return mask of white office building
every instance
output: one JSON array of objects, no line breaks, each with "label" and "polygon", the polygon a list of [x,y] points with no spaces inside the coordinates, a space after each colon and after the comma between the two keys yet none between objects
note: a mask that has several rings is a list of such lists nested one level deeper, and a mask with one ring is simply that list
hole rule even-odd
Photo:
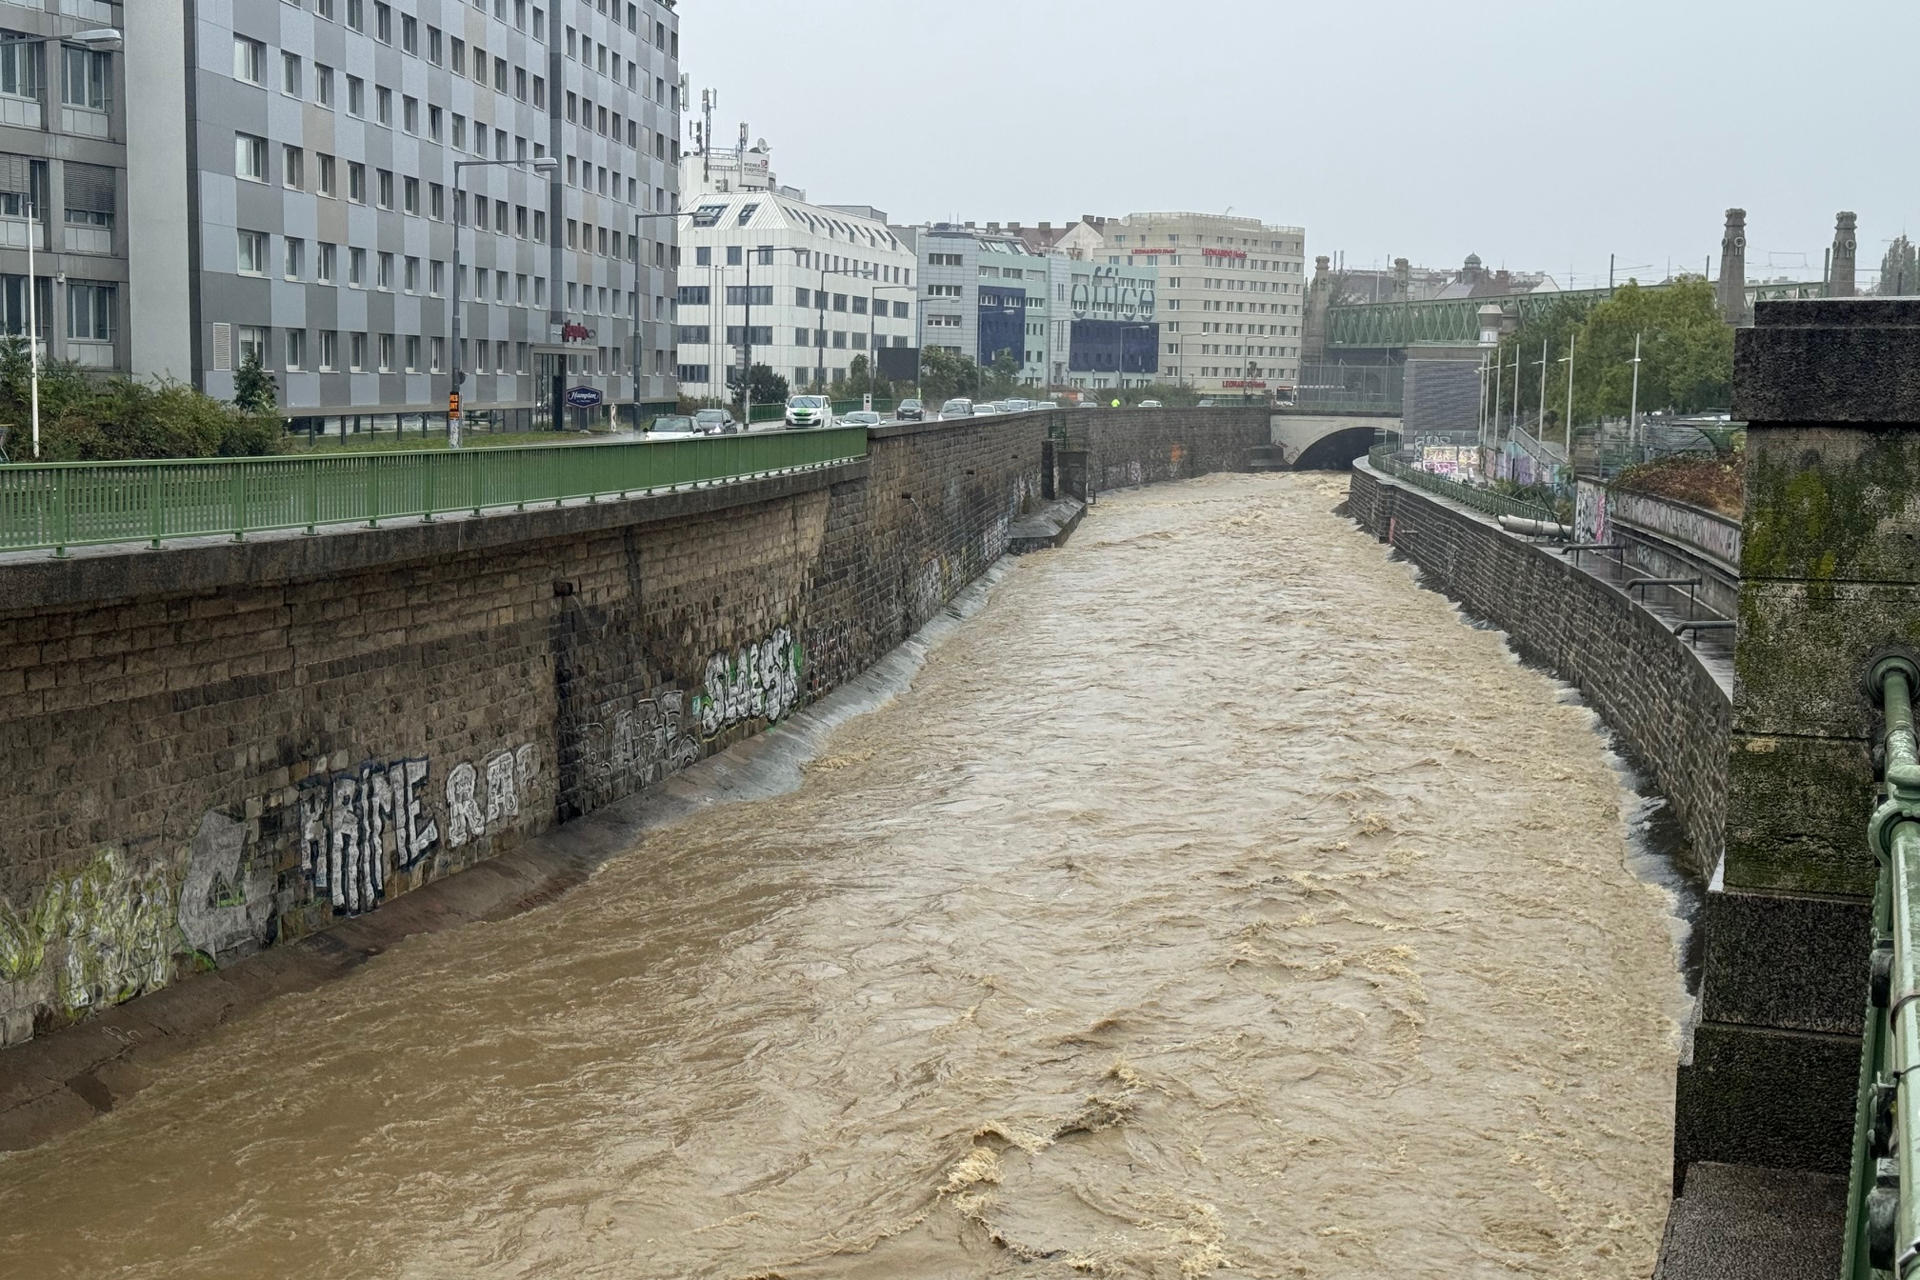
[{"label": "white office building", "polygon": [[1162,381],[1226,393],[1286,391],[1297,385],[1306,289],[1304,231],[1302,227],[1265,224],[1258,219],[1192,212],[1134,213],[1119,219],[1087,218],[1059,241],[1058,248],[1092,262],[1119,267],[1158,267],[1159,375]]},{"label": "white office building", "polygon": [[913,348],[917,323],[915,257],[881,218],[808,203],[768,189],[689,194],[680,233],[683,256],[677,296],[677,375],[683,394],[697,399],[732,399],[727,372],[750,363],[767,365],[798,390],[827,387],[846,376],[853,359],[888,347]]}]

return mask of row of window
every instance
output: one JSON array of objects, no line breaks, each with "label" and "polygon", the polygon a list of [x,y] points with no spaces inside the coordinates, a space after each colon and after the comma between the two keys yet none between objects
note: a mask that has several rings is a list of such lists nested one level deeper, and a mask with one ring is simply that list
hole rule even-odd
[{"label": "row of window", "polygon": [[[1200,344],[1199,354],[1224,355],[1237,355],[1279,357],[1297,353],[1296,349],[1278,346],[1261,345]],[[1169,344],[1169,351],[1178,355],[1179,349],[1177,344]]]},{"label": "row of window", "polygon": [[[111,282],[68,279],[64,284],[67,303],[66,337],[72,341],[105,343],[115,340],[118,323],[118,284]],[[0,332],[23,336],[29,331],[25,276],[0,276]],[[41,276],[36,282],[35,317],[42,340],[49,334],[53,317],[53,280]]]},{"label": "row of window", "polygon": [[[547,37],[546,11],[526,0],[492,0],[494,18],[544,43]],[[392,6],[382,0],[372,0],[372,36],[389,46],[396,41]],[[409,54],[420,55],[419,24],[413,16],[401,14],[398,29],[400,47]],[[574,27],[566,26],[566,56],[592,63],[593,42],[581,34],[576,55],[576,33]],[[345,0],[346,25],[357,32],[368,32],[366,0]],[[336,0],[284,0],[291,8],[309,9],[325,20],[336,20]],[[678,58],[678,34],[669,32],[663,20],[653,22],[653,44]],[[625,6],[625,26],[645,41],[649,34],[638,3],[627,2]],[[621,20],[621,0],[598,0],[598,12],[618,24]],[[428,61],[440,65],[440,30],[428,25]],[[606,74],[606,47],[601,45],[600,74]],[[473,7],[484,13],[488,7],[487,0],[472,0]],[[583,9],[594,11],[592,0],[583,0]],[[616,53],[613,64],[616,79],[620,62]]]},{"label": "row of window", "polygon": [[[1258,249],[1264,247],[1272,251],[1297,254],[1303,251],[1300,243],[1296,241],[1271,240],[1263,243],[1257,238],[1239,238],[1214,236],[1212,240],[1213,246],[1225,248]],[[1182,235],[1169,233],[1163,236],[1165,244],[1172,246],[1181,246]],[[1127,234],[1122,233],[1111,236],[1114,246],[1119,247],[1129,245],[1129,238]],[[1185,243],[1198,247],[1207,244],[1207,236],[1192,236]],[[1134,243],[1144,247],[1150,243],[1152,236],[1145,234],[1134,237]],[[1292,269],[1299,270],[1299,265],[1295,264]]]},{"label": "row of window", "polygon": [[[827,379],[820,378],[821,371],[802,366],[794,368],[791,386],[795,388],[811,385],[818,385],[827,380],[842,381],[847,375],[847,368],[840,365],[826,369]],[[704,385],[709,383],[712,370],[709,364],[680,364],[676,366],[677,379],[683,384]]]},{"label": "row of window", "polygon": [[[280,270],[284,279],[408,293],[436,297],[446,296],[447,264],[439,259],[424,260],[417,256],[347,246],[344,277],[342,281],[340,244],[317,241],[311,263],[308,257],[308,242],[302,237],[285,236]],[[547,305],[547,279],[542,276],[462,265],[454,278],[460,296],[482,302],[540,308]],[[631,316],[636,303],[637,293],[628,289],[622,311],[620,289],[568,282],[566,304],[570,311],[594,315]],[[272,274],[271,239],[269,233],[242,229],[236,232],[236,261],[238,274],[263,277]],[[657,299],[656,316],[665,311],[665,299]]]},{"label": "row of window", "polygon": [[[1213,299],[1201,299],[1201,309],[1205,311],[1284,315],[1289,314],[1301,314],[1299,305],[1239,302]],[[1177,299],[1166,304],[1176,309],[1180,306]]]},{"label": "row of window", "polygon": [[[237,366],[256,359],[265,367],[280,367],[291,372],[410,373],[447,373],[447,339],[387,333],[345,332],[345,362],[342,366],[342,331],[283,328],[280,348],[273,348],[270,328],[263,326],[234,326]],[[476,374],[526,375],[533,364],[532,343],[462,339],[459,346],[462,368]],[[621,348],[603,346],[571,356],[574,372],[589,374],[623,373]]]},{"label": "row of window", "polygon": [[[853,259],[824,252],[791,247],[757,246],[749,250],[741,245],[723,246],[725,266],[742,266],[748,254],[752,256],[753,265],[773,266],[776,252],[794,254],[794,264],[798,269],[857,276],[911,287],[912,279],[911,269]],[[713,266],[713,247],[703,245],[694,247],[694,266]],[[749,206],[745,212],[748,217],[756,206]]]},{"label": "row of window", "polygon": [[[59,47],[61,72],[61,101],[64,106],[104,112],[111,108],[111,57],[109,53],[63,45]],[[45,80],[42,41],[11,31],[0,31],[0,94],[38,99]]]}]

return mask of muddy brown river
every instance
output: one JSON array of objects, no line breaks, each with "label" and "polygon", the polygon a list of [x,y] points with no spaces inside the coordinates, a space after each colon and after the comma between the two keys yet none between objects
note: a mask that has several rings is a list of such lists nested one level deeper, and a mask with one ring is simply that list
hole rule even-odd
[{"label": "muddy brown river", "polygon": [[168,1062],[153,1085],[92,1125],[0,1162],[0,1275],[27,1277],[625,1278],[1647,1276],[1666,1209],[1674,1064],[1684,1003],[1671,895],[1633,874],[1622,779],[1592,716],[1331,511],[1343,479],[1226,476],[1104,496],[1067,547],[1015,563],[893,699],[835,730],[792,793],[708,807],[645,834],[582,889],[509,921],[410,940],[325,989],[272,1001]]}]

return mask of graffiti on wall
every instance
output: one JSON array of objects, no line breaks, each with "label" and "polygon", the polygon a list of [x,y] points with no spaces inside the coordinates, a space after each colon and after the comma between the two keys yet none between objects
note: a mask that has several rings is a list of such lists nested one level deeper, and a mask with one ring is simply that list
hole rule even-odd
[{"label": "graffiti on wall", "polygon": [[1610,542],[1609,491],[1605,486],[1582,480],[1576,485],[1575,518],[1575,530],[1578,540],[1602,544]]},{"label": "graffiti on wall", "polygon": [[[302,785],[299,803],[301,860],[316,890],[328,892],[333,908],[350,914],[373,909],[385,894],[388,868],[407,872],[426,860],[441,844],[444,832],[429,788],[430,762],[427,758],[405,758],[386,761],[368,761],[353,769],[315,775]],[[530,743],[491,756],[478,765],[463,760],[449,768],[444,785],[446,846],[456,850],[520,814],[523,798],[530,797],[538,783],[537,749]]]},{"label": "graffiti on wall", "polygon": [[176,948],[175,882],[164,859],[133,861],[117,849],[101,849],[83,866],[50,879],[34,907],[24,915],[0,900],[0,979],[8,985],[4,1007],[0,1007],[0,1043],[28,1037],[36,1009],[55,1008],[70,1016],[119,1001],[167,982]]},{"label": "graffiti on wall", "polygon": [[790,628],[782,626],[760,642],[748,644],[736,652],[715,654],[708,662],[701,691],[693,699],[703,734],[709,737],[732,725],[758,719],[778,721],[799,705],[804,655]]},{"label": "graffiti on wall", "polygon": [[655,783],[698,760],[700,749],[687,721],[684,692],[674,687],[661,687],[639,702],[634,709],[620,711],[614,719],[608,761],[613,773],[642,785]]}]

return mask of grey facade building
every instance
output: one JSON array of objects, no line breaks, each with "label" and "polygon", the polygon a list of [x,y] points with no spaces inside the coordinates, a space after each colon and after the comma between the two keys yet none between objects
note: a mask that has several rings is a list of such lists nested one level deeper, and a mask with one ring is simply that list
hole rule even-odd
[{"label": "grey facade building", "polygon": [[[275,378],[288,416],[444,411],[451,386],[453,291],[463,298],[467,408],[544,409],[559,384],[596,386],[611,404],[674,400],[672,325],[677,218],[678,192],[680,87],[677,14],[657,0],[175,0],[107,5],[103,0],[0,1],[0,189],[0,238],[0,322],[18,332],[11,299],[24,296],[26,207],[39,207],[41,296],[50,355],[141,376],[174,378],[227,398],[240,363],[255,351]],[[124,53],[97,52],[75,42],[90,28],[121,28]],[[550,181],[530,165],[548,155],[558,163]],[[456,184],[455,161],[507,161],[463,169]]]}]

